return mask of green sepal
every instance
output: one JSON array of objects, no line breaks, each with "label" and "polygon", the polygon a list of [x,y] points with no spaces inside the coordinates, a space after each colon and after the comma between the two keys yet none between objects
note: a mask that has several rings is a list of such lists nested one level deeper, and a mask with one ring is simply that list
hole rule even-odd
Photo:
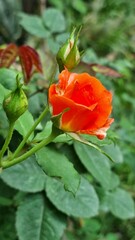
[{"label": "green sepal", "polygon": [[61,129],[61,120],[62,116],[65,112],[69,111],[69,108],[64,109],[60,114],[53,116],[52,115],[51,121],[52,119],[53,124],[56,128]]}]

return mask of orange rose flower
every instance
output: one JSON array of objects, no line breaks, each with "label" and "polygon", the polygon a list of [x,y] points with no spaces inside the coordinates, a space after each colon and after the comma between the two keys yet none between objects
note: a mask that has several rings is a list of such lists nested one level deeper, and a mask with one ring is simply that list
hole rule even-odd
[{"label": "orange rose flower", "polygon": [[[108,117],[111,113],[112,109],[111,101],[112,103],[112,94],[101,84],[99,80],[92,76],[86,73],[79,74],[70,72],[66,69],[59,74],[59,84],[52,84],[49,89],[49,102],[51,106],[52,110],[53,117],[63,112],[61,116],[60,124],[59,128],[66,132],[73,132],[85,134],[96,135],[100,139],[105,138],[107,129],[109,128],[114,119]],[[66,109],[70,109],[68,111],[62,112]]]}]

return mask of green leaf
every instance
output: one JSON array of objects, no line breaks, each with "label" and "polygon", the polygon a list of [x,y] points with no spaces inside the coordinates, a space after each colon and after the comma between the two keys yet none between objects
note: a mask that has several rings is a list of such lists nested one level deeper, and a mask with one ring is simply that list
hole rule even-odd
[{"label": "green leaf", "polygon": [[[1,28],[0,32],[1,38],[2,39],[1,44],[4,43],[14,42],[21,37],[21,30],[19,25],[18,24],[18,20],[17,15],[16,13],[21,10],[22,6],[21,2],[19,1],[16,2],[16,0],[10,0],[4,1],[0,0],[0,20]],[[5,38],[5,42],[4,40]]]},{"label": "green leaf", "polygon": [[87,7],[86,2],[85,4],[83,0],[75,0],[72,2],[72,6],[75,7],[73,8],[82,14],[86,14],[88,8]]},{"label": "green leaf", "polygon": [[50,32],[52,33],[61,32],[65,30],[66,26],[64,15],[62,14],[60,10],[53,8],[49,8],[45,10],[42,17],[45,25],[48,29],[49,27]]},{"label": "green leaf", "polygon": [[68,134],[64,133],[65,134],[62,134],[56,137],[53,141],[53,142],[58,143],[68,143],[68,142],[72,143],[72,139]]},{"label": "green leaf", "polygon": [[0,196],[0,205],[7,206],[9,206],[13,204],[13,201],[7,198],[3,197]]},{"label": "green leaf", "polygon": [[[37,133],[37,134],[34,139],[36,141],[40,141],[44,139],[50,135],[52,130],[52,121],[48,121],[45,126],[43,130],[41,132]],[[66,143],[71,140],[73,139],[68,135],[65,133],[63,134],[62,134],[56,137],[56,138],[52,141],[56,143],[59,142],[63,143],[66,142]]]},{"label": "green leaf", "polygon": [[55,179],[49,178],[48,177],[46,184],[46,189],[47,195],[50,200],[56,207],[56,208],[70,216],[87,218],[92,217],[98,214],[99,202],[97,195],[93,187],[86,179],[82,178],[81,177],[81,182],[78,190],[75,196],[70,192],[66,191],[65,190],[61,182]]},{"label": "green leaf", "polygon": [[111,155],[111,159],[112,158],[114,162],[118,163],[122,163],[123,161],[123,155],[118,145],[116,145],[112,144],[108,146],[104,146],[103,149],[110,157]]},{"label": "green leaf", "polygon": [[20,21],[20,25],[29,33],[35,36],[43,38],[47,38],[50,34],[50,32],[45,28],[41,18],[35,15],[30,15],[23,13],[19,13],[20,19],[21,17]]},{"label": "green leaf", "polygon": [[67,33],[60,33],[56,36],[56,40],[60,45],[64,44],[69,37],[70,36],[69,33],[65,32]]},{"label": "green leaf", "polygon": [[11,188],[6,184],[3,182],[1,178],[0,179],[0,205],[5,206],[9,206],[13,204],[13,198],[17,191],[15,189]]},{"label": "green leaf", "polygon": [[110,186],[109,190],[110,189],[111,190],[117,188],[119,186],[120,182],[119,176],[112,172],[111,173]]},{"label": "green leaf", "polygon": [[57,54],[58,51],[60,47],[60,44],[54,39],[53,38],[49,38],[48,40],[48,44],[49,48],[53,54]]},{"label": "green leaf", "polygon": [[16,80],[17,72],[14,70],[9,69],[5,68],[1,68],[0,71],[0,83],[6,88],[10,90],[14,90],[16,87]]},{"label": "green leaf", "polygon": [[135,207],[134,202],[130,194],[124,190],[119,188],[115,191],[109,194],[109,207],[111,212],[117,217],[121,219],[129,219],[135,217]]},{"label": "green leaf", "polygon": [[1,173],[1,177],[4,182],[5,182],[10,186],[16,189],[18,189],[25,192],[37,192],[43,190],[45,185],[46,177],[45,173],[42,170],[37,164],[34,156],[32,156],[25,161],[23,162],[6,169]]},{"label": "green leaf", "polygon": [[0,109],[0,135],[2,135],[4,139],[5,137],[6,139],[8,132],[9,124],[5,111],[2,109]]},{"label": "green leaf", "polygon": [[102,149],[95,144],[91,142],[90,142],[85,139],[80,135],[73,132],[67,134],[70,136],[75,140],[79,142],[94,148],[95,149],[106,156],[109,160],[113,161],[113,160],[110,155],[109,155]]},{"label": "green leaf", "polygon": [[16,225],[17,231],[19,238],[19,240],[50,240],[54,239],[56,240],[60,240],[61,237],[66,226],[66,221],[65,217],[50,205],[46,199],[40,194],[34,194],[36,195],[31,195],[27,196],[21,206],[20,205],[17,212]]},{"label": "green leaf", "polygon": [[76,193],[79,186],[80,180],[80,176],[74,168],[72,163],[68,161],[68,160],[66,157],[55,150],[48,147],[44,147],[46,148],[43,148],[36,153],[36,156],[38,164],[40,165],[47,175],[51,176],[52,177],[58,177],[63,183],[66,190],[70,191],[74,194]]},{"label": "green leaf", "polygon": [[37,134],[34,139],[34,140],[39,141],[41,141],[46,138],[51,134],[52,130],[52,121],[48,121],[45,126],[44,128],[41,132],[37,133]]},{"label": "green leaf", "polygon": [[[34,123],[33,117],[29,111],[26,111],[23,115],[22,114],[16,122],[14,127],[23,137],[26,136],[27,133]],[[32,133],[29,138],[29,140],[32,140],[34,136],[34,134]]]},{"label": "green leaf", "polygon": [[92,147],[90,147],[81,143],[77,142],[75,142],[74,145],[76,152],[79,158],[88,171],[95,177],[97,181],[99,181],[102,186],[106,189],[110,189],[110,185],[111,175],[110,165],[108,160],[107,157],[102,154],[98,151]]},{"label": "green leaf", "polygon": [[[36,116],[40,115],[39,114],[43,109],[43,104],[46,105],[45,94],[40,92],[36,94],[35,94],[29,98],[29,104],[28,108],[29,110],[32,114],[32,115]],[[29,88],[31,92],[33,92],[37,90],[35,89],[36,87],[37,84],[33,84],[35,87],[35,88],[32,89],[31,85],[30,88]],[[33,78],[36,77],[37,77],[38,80],[40,76],[39,73],[34,73]],[[35,80],[36,79],[32,80],[31,78],[31,83],[32,81],[34,82]]]},{"label": "green leaf", "polygon": [[3,240],[13,240],[17,239],[17,236],[15,228],[15,209],[12,204],[12,207],[6,207],[8,206],[3,207],[3,206],[1,207],[0,205],[0,239]]}]

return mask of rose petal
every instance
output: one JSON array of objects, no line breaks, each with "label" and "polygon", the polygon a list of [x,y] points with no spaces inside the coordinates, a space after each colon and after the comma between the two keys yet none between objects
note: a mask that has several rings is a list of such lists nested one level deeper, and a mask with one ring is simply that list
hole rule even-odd
[{"label": "rose petal", "polygon": [[94,131],[88,130],[90,129],[78,131],[78,133],[86,134],[93,135],[97,136],[100,140],[103,140],[106,136],[106,132],[109,128],[110,126],[114,121],[114,119],[113,118],[109,118],[109,120],[108,118],[104,126]]},{"label": "rose petal", "polygon": [[[54,94],[50,97],[50,101],[53,109],[53,114],[54,116],[57,115],[63,111],[64,109],[69,108],[70,110],[64,113],[62,117],[62,123],[61,128],[66,131],[76,131],[88,129],[92,129],[90,130],[93,131],[99,128],[105,124],[106,120],[110,114],[110,101],[105,100],[105,106],[103,110],[102,109],[103,113],[99,119],[99,115],[101,110],[101,105],[97,106],[97,103],[93,105],[92,104],[89,108],[85,106],[78,104],[74,104],[74,102],[72,100],[68,99],[63,96],[59,96]],[[108,107],[109,105],[109,109],[108,111]]]},{"label": "rose petal", "polygon": [[59,128],[65,131],[70,132],[85,133],[95,135],[100,139],[102,139],[106,136],[106,132],[113,120],[108,119],[111,113],[112,109],[112,104],[111,106],[112,98],[112,93],[107,90],[100,82],[99,80],[91,76],[86,73],[78,74],[74,73],[70,73],[66,68],[59,76],[59,83],[51,85],[49,92],[49,102],[52,108],[52,115],[55,116],[63,112],[64,109],[70,109],[63,113],[61,119]]}]

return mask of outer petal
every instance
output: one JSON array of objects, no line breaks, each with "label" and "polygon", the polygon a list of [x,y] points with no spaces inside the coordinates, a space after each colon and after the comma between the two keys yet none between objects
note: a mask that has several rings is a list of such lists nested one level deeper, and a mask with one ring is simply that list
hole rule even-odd
[{"label": "outer petal", "polygon": [[93,135],[97,136],[100,140],[104,139],[106,136],[106,132],[109,128],[110,126],[114,121],[114,119],[112,118],[108,118],[110,119],[107,119],[106,123],[100,128],[94,131],[91,131],[90,129],[78,131],[78,133],[89,134],[89,135]]},{"label": "outer petal", "polygon": [[[65,131],[76,131],[83,127],[83,126],[87,120],[86,115],[89,113],[87,112],[91,112],[89,109],[84,106],[76,104],[75,105],[73,101],[62,96],[54,95],[52,95],[50,99],[50,103],[52,107],[52,112],[53,116],[57,115],[63,111],[64,109],[69,108],[70,110],[66,112],[62,115],[62,119],[60,128],[64,130]],[[80,119],[79,121],[77,120]]]},{"label": "outer petal", "polygon": [[106,100],[106,108],[104,108],[104,112],[102,114],[100,113],[101,109],[100,110],[101,106],[98,106],[97,103],[90,106],[91,107],[86,107],[82,105],[78,104],[75,104],[72,100],[68,99],[63,96],[59,96],[55,94],[54,94],[50,96],[50,102],[53,109],[52,112],[53,115],[57,115],[63,111],[64,109],[69,108],[70,110],[64,113],[62,117],[62,125],[60,126],[61,128],[62,129],[66,131],[73,131],[75,132],[80,130],[91,129],[91,131],[93,131],[97,129],[104,125],[110,113],[111,109],[110,105],[110,101],[108,102]]},{"label": "outer petal", "polygon": [[52,84],[49,90],[49,101],[52,107],[52,115],[54,116],[59,114],[63,112],[63,110],[69,108],[69,111],[63,113],[61,118],[61,122],[60,129],[69,132],[75,132],[88,134],[92,135],[96,135],[99,139],[103,139],[106,135],[106,132],[110,125],[113,121],[113,119],[108,119],[111,113],[112,109],[111,100],[112,102],[112,95],[100,82],[100,81],[86,73],[81,74],[71,73],[67,70],[63,70],[59,76],[59,84]]}]

